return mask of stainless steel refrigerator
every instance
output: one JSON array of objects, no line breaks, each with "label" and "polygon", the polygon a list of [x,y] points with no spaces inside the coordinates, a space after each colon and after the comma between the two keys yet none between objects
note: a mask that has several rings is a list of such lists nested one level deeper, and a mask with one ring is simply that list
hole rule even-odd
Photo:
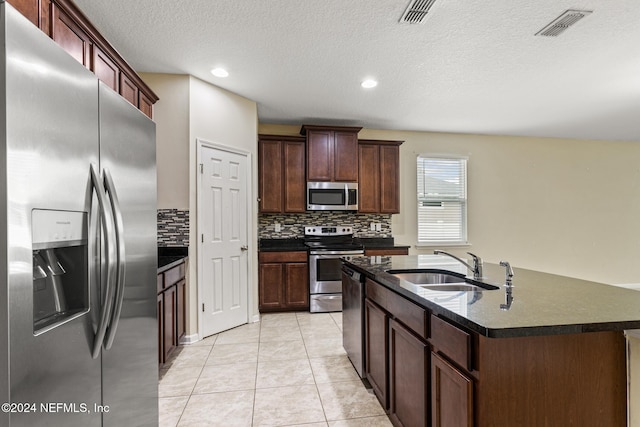
[{"label": "stainless steel refrigerator", "polygon": [[158,394],[156,298],[156,203],[155,124],[105,85],[5,2],[0,2],[0,305],[0,404],[0,426],[150,426],[158,424]]}]

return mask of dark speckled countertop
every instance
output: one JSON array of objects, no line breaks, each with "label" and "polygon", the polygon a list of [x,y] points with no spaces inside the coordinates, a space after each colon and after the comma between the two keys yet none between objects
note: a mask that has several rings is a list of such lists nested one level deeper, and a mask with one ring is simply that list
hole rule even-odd
[{"label": "dark speckled countertop", "polygon": [[158,262],[158,273],[161,273],[185,261],[188,256],[188,247],[158,247],[158,254],[157,258]]},{"label": "dark speckled countertop", "polygon": [[514,273],[512,293],[513,300],[508,310],[500,309],[506,302],[505,269],[496,264],[484,263],[485,282],[499,286],[499,290],[485,290],[469,292],[425,290],[387,273],[388,269],[418,269],[422,268],[450,270],[467,275],[466,268],[451,258],[433,255],[405,256],[382,257],[382,263],[373,263],[381,257],[354,257],[345,263],[381,284],[432,311],[482,335],[494,338],[524,336],[564,334],[632,329],[640,329],[640,292],[593,282],[513,267]]}]

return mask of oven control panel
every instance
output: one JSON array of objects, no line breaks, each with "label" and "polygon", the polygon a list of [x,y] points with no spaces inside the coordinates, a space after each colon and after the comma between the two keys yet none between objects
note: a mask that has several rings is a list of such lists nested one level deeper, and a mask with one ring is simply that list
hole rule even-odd
[{"label": "oven control panel", "polygon": [[353,235],[353,228],[350,226],[307,226],[304,228],[306,236],[332,236]]}]

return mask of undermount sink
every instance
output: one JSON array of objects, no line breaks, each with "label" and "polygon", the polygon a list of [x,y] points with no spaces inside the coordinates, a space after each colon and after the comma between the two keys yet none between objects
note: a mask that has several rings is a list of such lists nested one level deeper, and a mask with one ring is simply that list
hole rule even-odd
[{"label": "undermount sink", "polygon": [[419,269],[415,270],[387,270],[386,272],[398,278],[424,289],[443,291],[459,291],[490,290],[500,289],[499,287],[468,278],[461,274],[443,270],[425,269]]}]

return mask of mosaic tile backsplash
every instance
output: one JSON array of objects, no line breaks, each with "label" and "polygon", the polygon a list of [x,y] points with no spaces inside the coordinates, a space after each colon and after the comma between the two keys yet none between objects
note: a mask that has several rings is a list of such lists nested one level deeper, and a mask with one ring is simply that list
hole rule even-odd
[{"label": "mosaic tile backsplash", "polygon": [[[391,214],[359,214],[335,211],[328,211],[324,212],[310,212],[299,214],[260,214],[258,218],[259,223],[258,228],[259,238],[272,239],[295,238],[302,238],[304,235],[304,227],[314,225],[330,226],[351,225],[354,229],[354,233],[356,237],[374,237],[379,238],[392,237],[391,222]],[[372,222],[381,224],[381,231],[371,231],[370,226]],[[275,223],[281,224],[281,232],[275,232]]]},{"label": "mosaic tile backsplash", "polygon": [[158,238],[158,246],[180,246],[185,247],[189,245],[189,210],[167,209],[159,209],[157,212]]}]

